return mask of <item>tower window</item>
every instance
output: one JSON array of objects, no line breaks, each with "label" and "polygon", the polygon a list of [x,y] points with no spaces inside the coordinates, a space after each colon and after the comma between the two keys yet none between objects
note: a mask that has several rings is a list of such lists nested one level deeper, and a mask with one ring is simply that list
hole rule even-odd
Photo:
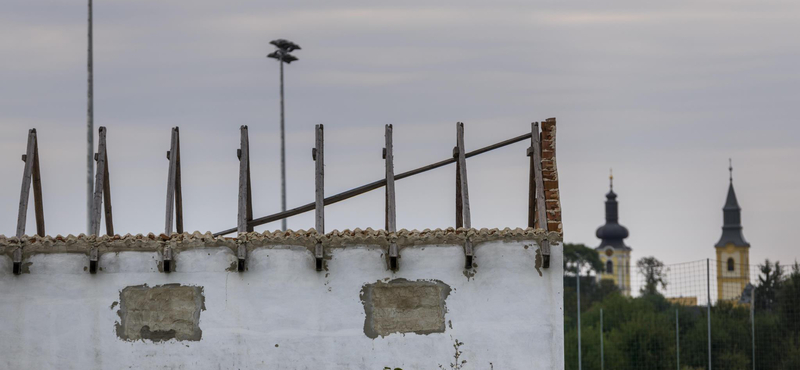
[{"label": "tower window", "polygon": [[613,274],[613,264],[610,260],[606,262],[606,273],[609,274]]},{"label": "tower window", "polygon": [[734,271],[735,269],[735,265],[734,260],[733,258],[729,258],[727,261],[727,271]]}]

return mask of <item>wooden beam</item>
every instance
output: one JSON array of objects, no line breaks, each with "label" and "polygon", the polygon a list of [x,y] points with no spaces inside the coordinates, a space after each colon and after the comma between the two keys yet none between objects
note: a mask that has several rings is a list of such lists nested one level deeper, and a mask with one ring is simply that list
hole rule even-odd
[{"label": "wooden beam", "polygon": [[[386,180],[384,178],[334,195],[324,199],[324,205],[331,205],[364,193],[377,189],[386,185]],[[253,226],[257,226],[277,221],[311,211],[315,209],[315,201],[307,204],[291,209],[255,219],[249,223]],[[530,138],[531,134],[528,133],[509,139],[466,153],[464,157],[468,158],[516,143]],[[455,157],[454,157],[408,171],[395,175],[395,181],[400,180],[457,162]],[[238,228],[231,228],[212,234],[216,236],[224,235],[236,232]]]},{"label": "wooden beam", "polygon": [[33,168],[36,144],[36,133],[35,129],[30,129],[28,136],[26,154],[21,157],[25,164],[24,166],[18,212],[16,234],[17,238],[21,238],[25,235],[25,231],[30,190],[31,186]]},{"label": "wooden beam", "polygon": [[[315,162],[315,227],[317,232],[320,236],[325,234],[324,225],[324,133],[322,123],[315,126],[315,147],[312,153],[312,157]],[[322,243],[318,242],[315,248],[315,263],[317,271],[321,271],[323,267],[324,251]]]},{"label": "wooden beam", "polygon": [[[528,150],[528,154],[531,158],[531,174],[530,176],[533,181],[529,184],[529,226],[533,228],[533,222],[532,218],[534,214],[538,228],[548,231],[545,203],[545,196],[543,182],[541,149],[541,139],[538,122],[533,122],[531,133],[531,146]],[[544,268],[549,268],[551,254],[550,249],[549,241],[544,239],[541,246]]]},{"label": "wooden beam", "polygon": [[38,150],[38,136],[35,129],[33,129],[34,139],[34,150],[32,176],[32,182],[34,197],[35,213],[35,217],[37,230],[37,234],[42,237],[46,236],[43,206],[42,186],[41,177],[40,164]]},{"label": "wooden beam", "polygon": [[464,138],[464,124],[460,121],[457,125],[457,138],[458,158],[461,193],[461,201],[463,209],[462,215],[463,219],[464,228],[471,228],[471,222],[469,198],[468,187],[467,173]]},{"label": "wooden beam", "polygon": [[172,234],[174,208],[176,201],[175,197],[176,193],[176,180],[177,170],[176,172],[178,154],[177,145],[177,141],[178,127],[172,128],[170,149],[167,153],[167,159],[169,160],[168,173],[168,178],[166,204],[165,229],[164,234],[168,236]]},{"label": "wooden beam", "polygon": [[107,145],[104,154],[105,159],[104,170],[104,176],[103,195],[104,199],[103,203],[104,207],[105,224],[106,228],[106,234],[110,236],[114,235],[112,211],[111,194],[110,187],[109,164],[107,153]]},{"label": "wooden beam", "polygon": [[392,125],[385,125],[385,172],[387,185],[386,188],[386,196],[387,200],[386,205],[386,216],[387,214],[386,230],[390,232],[396,232],[396,207],[395,184],[393,161],[393,146],[392,137],[393,129]]},{"label": "wooden beam", "polygon": [[[240,148],[237,152],[239,159],[239,180],[238,203],[238,231],[239,235],[252,231],[252,226],[247,223],[252,220],[252,205],[249,156],[249,139],[248,128],[245,124],[240,127]],[[237,270],[244,273],[246,266],[246,247],[243,243],[238,245],[237,252]]]},{"label": "wooden beam", "polygon": [[[386,185],[386,231],[390,233],[396,232],[396,205],[395,180],[393,162],[393,143],[392,139],[393,129],[393,125],[385,125],[385,145],[384,152]],[[399,257],[398,248],[396,243],[389,241],[389,268],[394,271],[398,269],[399,265],[398,261]]]},{"label": "wooden beam", "polygon": [[95,160],[97,163],[95,175],[95,187],[93,199],[92,214],[91,234],[97,236],[99,235],[99,227],[101,219],[101,208],[103,200],[103,194],[105,186],[105,177],[107,172],[106,167],[106,142],[105,138],[106,134],[106,128],[102,126],[99,128],[98,151],[95,155]]},{"label": "wooden beam", "polygon": [[[457,156],[459,183],[461,196],[460,198],[462,211],[461,212],[463,223],[463,227],[468,229],[471,228],[471,222],[469,198],[465,150],[464,135],[464,124],[461,122],[457,122]],[[464,244],[465,254],[465,268],[470,269],[473,267],[473,260],[474,254],[471,240],[467,237]]]},{"label": "wooden beam", "polygon": [[175,213],[176,221],[175,219],[176,232],[180,234],[184,232],[183,218],[182,199],[181,163],[180,148],[179,129],[176,125],[175,130],[176,138],[175,151],[176,155],[175,168]]},{"label": "wooden beam", "polygon": [[455,187],[455,228],[457,229],[463,227],[463,208],[461,186],[460,163],[461,162],[457,161],[458,155],[458,148],[456,145],[453,149],[453,156],[456,160]]},{"label": "wooden beam", "polygon": [[248,127],[244,125],[240,127],[240,148],[238,152],[239,162],[239,180],[238,203],[238,234],[249,232],[249,227],[247,223],[250,212],[248,209],[250,204],[249,199],[249,187],[250,183],[249,178],[249,150]]}]

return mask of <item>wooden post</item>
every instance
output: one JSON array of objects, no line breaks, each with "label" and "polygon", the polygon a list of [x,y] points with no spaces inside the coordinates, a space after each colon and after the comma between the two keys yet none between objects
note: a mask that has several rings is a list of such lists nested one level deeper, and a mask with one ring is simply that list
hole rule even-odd
[{"label": "wooden post", "polygon": [[[238,214],[238,234],[248,233],[254,229],[247,223],[252,220],[252,202],[250,174],[249,151],[249,144],[248,127],[244,125],[240,127],[240,148],[237,152],[240,161],[239,170]],[[237,251],[238,263],[238,271],[245,271],[246,253],[246,245],[240,244]]]},{"label": "wooden post", "polygon": [[247,222],[252,220],[252,198],[250,186],[251,185],[250,174],[249,151],[249,146],[248,127],[244,125],[240,127],[240,148],[237,152],[240,161],[239,172],[239,185],[238,208],[238,231],[240,234],[252,231],[252,227]]},{"label": "wooden post", "polygon": [[107,235],[114,235],[111,203],[110,184],[107,152],[106,135],[106,127],[102,126],[99,129],[98,152],[94,155],[97,162],[95,180],[95,188],[93,200],[92,225],[91,231],[92,235],[98,236],[101,218],[101,208],[104,204],[106,231]]},{"label": "wooden post", "polygon": [[45,229],[42,198],[41,179],[38,150],[38,141],[36,129],[30,129],[28,136],[26,154],[22,155],[22,160],[25,162],[20,196],[16,234],[17,238],[21,238],[25,233],[28,205],[30,194],[31,184],[33,188],[36,226],[38,235],[44,237],[45,235]]},{"label": "wooden post", "polygon": [[[461,195],[460,198],[462,210],[460,213],[463,221],[463,228],[471,229],[471,223],[469,199],[468,188],[467,173],[464,138],[464,124],[461,122],[457,122],[457,159],[460,190]],[[471,269],[473,265],[473,247],[468,236],[465,242],[465,268]]]},{"label": "wooden post", "polygon": [[[395,183],[393,163],[393,148],[392,137],[393,129],[392,125],[385,125],[385,147],[383,151],[383,156],[385,160],[386,190],[386,224],[385,228],[388,233],[396,233],[396,206]],[[389,268],[394,271],[398,269],[398,259],[399,255],[396,242],[389,240]]]},{"label": "wooden post", "polygon": [[42,237],[46,236],[43,208],[42,186],[39,156],[38,151],[38,137],[34,128],[33,130],[34,138],[34,159],[32,175],[32,182],[34,196],[35,216],[37,230],[37,234]]},{"label": "wooden post", "polygon": [[[312,157],[315,162],[315,226],[317,233],[321,236],[325,234],[324,227],[324,144],[323,125],[319,124],[315,126],[315,147],[312,151]],[[321,242],[317,242],[315,249],[315,263],[317,272],[323,269],[324,250]]]},{"label": "wooden post", "polygon": [[[528,226],[542,228],[546,233],[548,230],[545,203],[545,198],[542,169],[541,144],[541,139],[538,122],[531,123],[531,147],[528,148],[527,154],[530,158],[529,201]],[[550,262],[550,246],[549,241],[545,238],[542,242],[541,249],[543,260],[543,268],[549,268]]]},{"label": "wooden post", "polygon": [[[176,228],[178,233],[183,233],[182,206],[180,176],[180,158],[179,135],[179,129],[177,126],[172,128],[170,149],[166,156],[169,162],[166,206],[165,235],[170,236],[172,233],[173,215],[174,213]],[[173,270],[172,261],[172,249],[169,247],[165,247],[162,253],[163,265],[163,272],[168,273]]]},{"label": "wooden post", "polygon": [[457,229],[463,227],[463,205],[462,201],[461,180],[461,174],[460,176],[461,168],[460,163],[458,160],[458,152],[459,154],[458,146],[453,147],[453,156],[456,160],[456,174],[455,178],[456,182],[455,201],[455,228]]},{"label": "wooden post", "polygon": [[172,130],[170,150],[167,153],[167,158],[169,161],[166,209],[165,235],[169,236],[172,234],[173,214],[173,206],[174,208],[174,214],[177,233],[183,233],[182,206],[181,184],[180,175],[180,157],[179,134],[179,128],[175,126]]},{"label": "wooden post", "polygon": [[[40,172],[38,150],[38,142],[36,129],[29,130],[26,150],[26,154],[22,155],[22,159],[24,163],[23,176],[21,187],[16,234],[21,244],[24,235],[26,226],[28,205],[30,194],[31,186],[33,186],[36,226],[38,235],[44,237],[45,233]],[[22,271],[22,244],[12,252],[12,274],[19,275]]]}]

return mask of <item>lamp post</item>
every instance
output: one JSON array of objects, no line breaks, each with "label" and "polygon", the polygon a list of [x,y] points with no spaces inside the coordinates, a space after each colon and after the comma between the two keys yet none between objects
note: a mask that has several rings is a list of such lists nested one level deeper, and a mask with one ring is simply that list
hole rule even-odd
[{"label": "lamp post", "polygon": [[[290,54],[293,50],[302,50],[298,45],[290,41],[283,39],[277,39],[269,42],[278,49],[266,56],[275,59],[279,61],[280,69],[280,102],[281,112],[280,129],[281,151],[281,210],[286,212],[286,181],[285,158],[285,145],[284,122],[285,113],[284,112],[284,91],[283,64],[286,63],[288,64],[299,59]],[[287,227],[287,221],[285,217],[282,221],[282,231],[286,231]]]}]

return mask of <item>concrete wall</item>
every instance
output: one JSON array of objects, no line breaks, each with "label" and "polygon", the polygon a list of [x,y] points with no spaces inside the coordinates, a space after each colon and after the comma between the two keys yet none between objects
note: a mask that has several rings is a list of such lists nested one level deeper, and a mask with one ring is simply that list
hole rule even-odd
[{"label": "concrete wall", "polygon": [[[158,369],[395,369],[449,369],[458,348],[464,369],[563,369],[563,317],[562,258],[559,233],[528,230],[444,230],[390,234],[372,230],[317,235],[313,232],[248,234],[236,239],[206,235],[91,237],[0,239],[0,369]],[[396,241],[401,249],[400,269],[395,273],[386,268],[386,240]],[[324,242],[326,257],[325,271],[315,272],[311,249],[318,239]],[[462,243],[467,234],[475,245],[475,269],[465,270]],[[538,243],[545,237],[553,242],[551,268],[542,269]],[[160,273],[163,247],[173,247],[176,272]],[[248,249],[247,271],[236,272],[236,247],[244,242]],[[11,255],[22,245],[24,274],[13,276]],[[89,249],[96,245],[100,250],[99,272],[89,275]]]}]

